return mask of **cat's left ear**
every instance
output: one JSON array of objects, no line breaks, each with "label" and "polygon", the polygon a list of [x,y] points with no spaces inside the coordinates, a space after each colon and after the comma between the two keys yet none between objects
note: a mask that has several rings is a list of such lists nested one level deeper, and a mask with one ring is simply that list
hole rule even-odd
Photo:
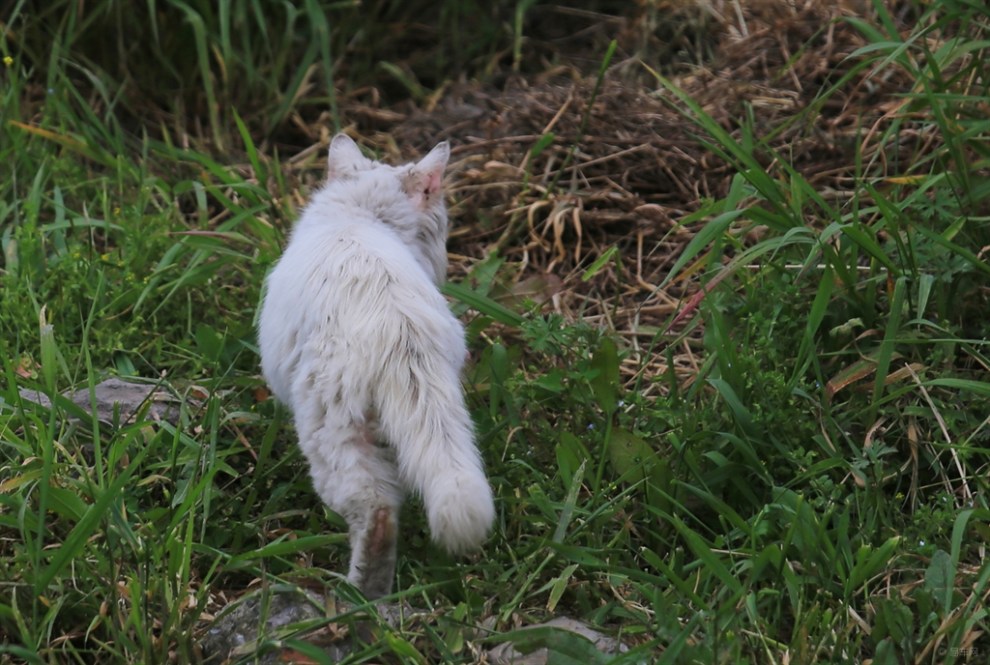
[{"label": "cat's left ear", "polygon": [[403,182],[403,188],[416,207],[425,210],[436,198],[440,194],[444,172],[448,162],[450,153],[449,143],[445,141],[438,144],[409,171]]},{"label": "cat's left ear", "polygon": [[331,181],[346,173],[366,168],[370,161],[364,156],[356,143],[347,134],[339,133],[332,140],[329,150],[327,166],[327,180]]}]

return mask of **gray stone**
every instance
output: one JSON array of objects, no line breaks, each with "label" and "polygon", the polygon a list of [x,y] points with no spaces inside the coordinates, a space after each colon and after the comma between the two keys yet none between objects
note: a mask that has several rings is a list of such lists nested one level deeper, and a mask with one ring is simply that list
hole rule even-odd
[{"label": "gray stone", "polygon": [[[588,640],[601,653],[607,655],[617,655],[627,651],[628,647],[618,640],[593,629],[583,622],[564,616],[554,618],[547,622],[526,627],[520,630],[530,630],[540,628],[549,628],[572,632]],[[487,653],[487,661],[493,665],[547,665],[552,657],[548,648],[538,648],[525,654],[517,650],[511,642],[504,642],[491,649]]]},{"label": "gray stone", "polygon": [[[334,598],[307,591],[282,589],[264,594],[255,594],[238,602],[218,617],[199,643],[207,662],[216,665],[255,654],[264,646],[266,652],[256,661],[265,664],[293,662],[292,650],[269,643],[266,648],[258,638],[269,639],[293,624],[348,615],[339,625],[316,622],[320,627],[304,639],[323,650],[334,663],[348,657],[355,649],[355,637],[364,642],[373,640],[375,623],[383,623],[395,629],[411,622],[436,622],[437,614],[413,609],[407,606],[388,603],[374,604],[379,620],[361,620],[359,613],[353,614],[354,606]],[[521,630],[548,628],[576,633],[586,639],[603,655],[616,655],[629,650],[625,644],[592,628],[580,621],[562,616]],[[483,662],[501,665],[545,665],[550,662],[551,654],[547,648],[538,648],[527,654],[517,651],[511,643],[506,642],[482,653]],[[468,639],[490,634],[490,630],[471,630]]]},{"label": "gray stone", "polygon": [[[233,604],[218,617],[198,643],[206,663],[218,664],[262,653],[256,662],[266,665],[278,663],[294,662],[292,649],[279,644],[278,636],[296,628],[305,630],[307,622],[317,625],[304,636],[306,641],[317,646],[334,662],[344,660],[355,648],[355,637],[367,643],[373,639],[373,626],[377,621],[366,619],[367,615],[354,611],[354,606],[333,597],[302,590],[285,588],[252,594]],[[382,622],[394,628],[398,626],[403,614],[403,607],[383,604],[376,608]],[[338,622],[325,621],[349,614]]]},{"label": "gray stone", "polygon": [[[132,382],[113,377],[94,386],[95,406],[97,418],[106,425],[133,423],[139,412],[147,405],[146,419],[155,422],[165,421],[174,424],[178,423],[179,407],[183,400],[157,385]],[[63,394],[83,410],[91,415],[93,404],[89,387]],[[51,408],[52,404],[48,396],[39,391],[23,388],[19,388],[20,398],[42,405],[47,408]]]}]

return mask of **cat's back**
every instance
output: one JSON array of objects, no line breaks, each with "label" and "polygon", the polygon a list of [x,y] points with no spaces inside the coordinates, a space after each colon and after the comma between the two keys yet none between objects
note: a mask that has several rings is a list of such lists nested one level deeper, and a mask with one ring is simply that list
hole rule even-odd
[{"label": "cat's back", "polygon": [[258,324],[263,373],[277,395],[283,402],[290,403],[289,392],[293,371],[308,362],[307,345],[322,345],[331,337],[371,342],[387,322],[388,311],[397,304],[406,309],[433,311],[449,315],[445,302],[431,279],[408,245],[391,229],[365,210],[324,200],[317,196],[306,209],[292,232],[288,246],[266,280],[264,301]]},{"label": "cat's back", "polygon": [[420,283],[425,288],[433,285],[410,247],[389,227],[364,210],[322,204],[316,200],[298,223],[282,256],[269,277],[269,289],[279,292],[282,300],[308,300],[333,298],[336,291],[353,289],[364,283],[372,285],[383,280]]},{"label": "cat's back", "polygon": [[[462,358],[463,331],[437,287],[445,277],[447,220],[441,180],[449,155],[449,145],[440,143],[417,163],[394,167],[366,158],[351,140],[339,134],[330,144],[326,184],[313,194],[291,234],[285,252],[267,276],[258,327],[263,373],[279,399],[291,404],[291,378],[323,364],[345,363],[370,366],[390,353],[390,347],[407,343],[401,336],[410,331]],[[347,350],[342,356],[335,355],[340,348]]]}]

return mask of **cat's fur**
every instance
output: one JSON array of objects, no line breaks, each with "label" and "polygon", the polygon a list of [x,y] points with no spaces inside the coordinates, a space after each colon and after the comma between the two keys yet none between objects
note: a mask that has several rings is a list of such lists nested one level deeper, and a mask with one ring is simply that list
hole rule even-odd
[{"label": "cat's fur", "polygon": [[371,598],[389,593],[394,575],[398,512],[405,493],[411,489],[423,498],[433,539],[455,554],[477,548],[486,537],[494,517],[493,501],[460,385],[460,372],[466,353],[463,329],[437,288],[446,275],[447,216],[441,182],[449,156],[448,143],[441,143],[417,163],[396,167],[366,159],[349,136],[336,135],[329,149],[327,184],[314,194],[294,229],[285,252],[268,277],[258,325],[262,370],[276,397],[292,409],[301,448],[309,462],[314,487],[327,505],[347,520],[351,547],[349,580]]}]

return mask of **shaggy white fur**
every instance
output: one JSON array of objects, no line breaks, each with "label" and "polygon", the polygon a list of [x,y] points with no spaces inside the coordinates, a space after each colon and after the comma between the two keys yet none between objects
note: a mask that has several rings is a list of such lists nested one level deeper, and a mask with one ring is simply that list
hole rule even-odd
[{"label": "shaggy white fur", "polygon": [[312,198],[293,231],[284,254],[268,276],[259,322],[259,341],[263,372],[277,398],[292,409],[301,448],[309,463],[314,486],[327,505],[348,520],[351,548],[349,579],[370,598],[389,594],[394,575],[398,512],[406,490],[422,495],[433,539],[457,554],[476,548],[484,541],[494,517],[493,498],[474,439],[473,429],[460,386],[460,371],[466,352],[463,329],[437,288],[446,276],[447,217],[441,183],[450,152],[446,142],[441,143],[417,163],[394,167],[365,158],[352,140],[343,134],[335,136],[329,149],[328,182]]}]

